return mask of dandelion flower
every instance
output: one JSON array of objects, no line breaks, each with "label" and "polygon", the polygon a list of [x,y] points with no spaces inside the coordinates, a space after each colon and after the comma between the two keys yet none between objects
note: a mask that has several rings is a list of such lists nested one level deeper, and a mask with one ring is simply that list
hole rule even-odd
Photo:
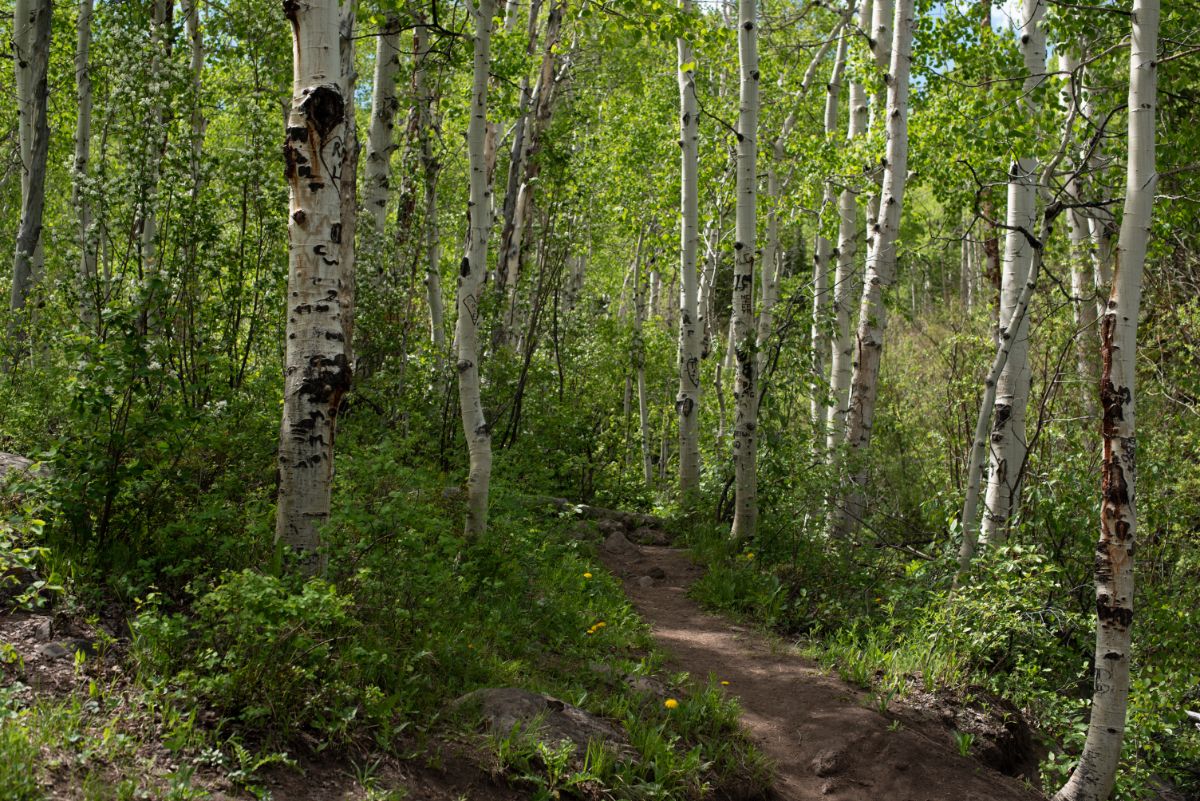
[{"label": "dandelion flower", "polygon": [[727,680],[723,680],[719,683],[723,686],[729,686],[730,682]]},{"label": "dandelion flower", "polygon": [[587,579],[591,579],[594,575],[590,572],[584,572],[583,574],[583,578]]},{"label": "dandelion flower", "polygon": [[664,701],[665,708],[670,709],[675,709],[679,706],[679,702],[673,698],[669,698]]},{"label": "dandelion flower", "polygon": [[754,552],[750,552],[746,554],[746,559],[749,560],[753,560],[754,558]]},{"label": "dandelion flower", "polygon": [[595,628],[600,629],[598,628],[603,628],[607,625],[604,621],[600,621],[595,624]]}]

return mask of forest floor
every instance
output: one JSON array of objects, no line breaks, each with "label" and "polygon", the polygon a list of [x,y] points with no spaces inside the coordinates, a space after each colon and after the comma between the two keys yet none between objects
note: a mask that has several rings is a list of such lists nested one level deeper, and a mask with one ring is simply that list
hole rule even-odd
[{"label": "forest floor", "polygon": [[779,801],[873,801],[884,798],[896,801],[1026,801],[1045,798],[1022,781],[1006,776],[959,752],[952,729],[945,724],[962,710],[932,709],[930,697],[892,701],[883,714],[870,694],[822,671],[788,645],[704,611],[686,595],[688,588],[704,571],[684,551],[669,547],[642,546],[600,550],[608,568],[624,581],[626,591],[669,657],[668,665],[697,677],[714,676],[738,699],[743,710],[742,721],[760,748],[776,765],[775,798]]}]

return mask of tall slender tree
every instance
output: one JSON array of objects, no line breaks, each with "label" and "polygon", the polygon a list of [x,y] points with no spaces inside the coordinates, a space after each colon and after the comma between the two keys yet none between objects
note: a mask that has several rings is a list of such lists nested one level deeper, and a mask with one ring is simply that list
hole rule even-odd
[{"label": "tall slender tree", "polygon": [[1055,796],[1055,801],[1104,801],[1112,792],[1124,737],[1130,681],[1134,587],[1134,554],[1137,531],[1135,391],[1137,335],[1143,273],[1156,188],[1156,136],[1159,0],[1135,0],[1133,5],[1128,102],[1128,155],[1125,200],[1119,236],[1113,255],[1113,286],[1101,324],[1102,375],[1100,393],[1103,406],[1100,529],[1095,555],[1095,590],[1097,617],[1092,705],[1086,741],[1079,761],[1067,783]]},{"label": "tall slender tree", "polygon": [[16,241],[10,306],[13,313],[10,328],[14,334],[23,338],[25,334],[24,321],[19,318],[24,312],[29,295],[40,270],[45,193],[46,167],[49,142],[48,108],[48,75],[52,12],[50,0],[17,0],[14,10],[13,44],[18,94],[19,142],[22,164],[21,216]]},{"label": "tall slender tree", "polygon": [[[1021,475],[1027,449],[1025,423],[1031,376],[1028,360],[1029,323],[1027,315],[1013,334],[1009,356],[997,384],[993,414],[986,503],[982,529],[987,542],[992,545],[1004,539],[1017,503]],[[1004,255],[1002,266],[999,327],[1006,329],[1015,309],[1017,299],[1027,281],[1033,256],[1027,233],[1035,229],[1037,217],[1037,183],[1038,159],[1025,154],[1013,162],[1010,169]],[[1042,23],[1045,11],[1045,0],[1023,0],[1018,36],[1025,67],[1023,90],[1024,111],[1033,119],[1040,110],[1036,92],[1046,77],[1046,38]]]},{"label": "tall slender tree", "polygon": [[469,454],[469,471],[467,487],[466,535],[472,538],[483,537],[487,528],[488,500],[492,458],[490,429],[482,405],[479,363],[478,327],[484,280],[486,276],[488,243],[492,220],[491,195],[486,144],[491,31],[495,9],[495,0],[478,0],[470,6],[474,21],[473,70],[467,140],[469,167],[468,242],[459,272],[457,292],[457,319],[455,332],[458,354],[457,366],[461,417]]},{"label": "tall slender tree", "polygon": [[913,0],[898,0],[895,6],[891,61],[887,76],[888,85],[885,128],[887,139],[882,188],[879,201],[880,218],[875,225],[874,242],[869,253],[859,314],[857,341],[858,358],[853,371],[847,423],[847,440],[857,460],[845,503],[835,509],[841,520],[834,532],[843,537],[855,532],[866,508],[865,489],[867,477],[866,455],[870,444],[878,389],[878,378],[887,321],[884,293],[894,280],[897,260],[896,249],[907,177],[908,133],[907,119],[913,24]]},{"label": "tall slender tree", "polygon": [[345,113],[338,5],[336,0],[284,0],[283,9],[293,28],[293,91],[284,149],[289,190],[289,269],[286,334],[284,404],[279,450],[279,488],[275,541],[299,554],[301,568],[310,574],[324,570],[324,558],[319,552],[321,527],[329,516],[337,412],[342,398],[352,382],[342,321],[343,302],[342,247],[344,233],[340,195],[345,181],[353,181],[353,175],[343,175]]},{"label": "tall slender tree", "polygon": [[[681,179],[680,188],[680,305],[678,367],[678,392],[676,400],[679,434],[679,492],[685,503],[693,496],[699,485],[700,457],[699,437],[701,332],[699,325],[697,260],[699,232],[698,219],[698,126],[699,109],[695,85],[695,60],[691,46],[686,38],[677,38],[680,115]],[[686,15],[691,8],[690,0],[680,0],[680,8]]]},{"label": "tall slender tree", "polygon": [[738,42],[740,77],[739,115],[737,129],[737,178],[734,275],[733,280],[733,341],[737,367],[734,389],[736,412],[733,436],[733,453],[735,465],[735,507],[731,536],[739,540],[754,537],[757,525],[757,408],[758,402],[756,336],[753,295],[756,254],[757,139],[759,102],[759,75],[757,45],[756,0],[738,0]]}]

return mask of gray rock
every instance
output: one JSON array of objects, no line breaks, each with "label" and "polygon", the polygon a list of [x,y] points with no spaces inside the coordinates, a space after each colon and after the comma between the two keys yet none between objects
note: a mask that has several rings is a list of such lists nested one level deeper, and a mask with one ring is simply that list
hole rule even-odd
[{"label": "gray rock", "polygon": [[68,648],[60,643],[51,642],[38,646],[37,652],[48,659],[58,659],[63,658],[74,653]]},{"label": "gray rock", "polygon": [[623,533],[617,531],[608,535],[602,546],[605,551],[617,555],[635,555],[639,553],[638,547],[628,540]]},{"label": "gray rock", "polygon": [[648,571],[648,575],[655,580],[665,580],[667,576],[665,571],[662,567],[655,566]]},{"label": "gray rock", "polygon": [[34,632],[35,638],[41,642],[45,642],[49,641],[52,635],[52,627],[50,618],[44,618],[35,625]]},{"label": "gray rock", "polygon": [[477,706],[490,731],[497,734],[506,734],[518,725],[525,730],[534,727],[543,741],[554,742],[570,741],[577,747],[576,758],[582,757],[590,741],[602,741],[624,756],[631,756],[632,752],[625,732],[601,718],[551,696],[518,688],[488,688],[474,691],[455,700],[451,707],[458,708]]},{"label": "gray rock", "polygon": [[638,584],[642,589],[646,589],[650,588],[654,586],[654,579],[648,575],[643,575],[638,580]]},{"label": "gray rock", "polygon": [[631,535],[631,539],[636,542],[643,545],[662,546],[666,546],[670,544],[671,540],[668,534],[660,529],[643,526],[636,529]]},{"label": "gray rock", "polygon": [[844,755],[840,750],[834,749],[827,749],[818,753],[813,759],[810,764],[814,774],[820,777],[827,777],[835,774],[842,770],[844,761]]}]

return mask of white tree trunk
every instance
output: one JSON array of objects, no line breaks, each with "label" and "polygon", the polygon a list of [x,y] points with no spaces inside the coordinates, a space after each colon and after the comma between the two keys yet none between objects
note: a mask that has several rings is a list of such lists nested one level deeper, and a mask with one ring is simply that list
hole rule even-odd
[{"label": "white tree trunk", "polygon": [[755,536],[757,523],[757,424],[758,382],[753,295],[756,239],[757,149],[759,71],[758,66],[756,0],[738,0],[738,42],[740,73],[740,98],[737,131],[737,178],[733,306],[734,348],[737,364],[734,392],[736,411],[733,436],[733,453],[735,464],[735,507],[732,532],[733,539],[745,540]]},{"label": "white tree trunk", "polygon": [[[679,490],[681,499],[686,504],[699,487],[700,460],[699,437],[701,332],[698,299],[697,255],[698,249],[698,103],[695,87],[695,63],[691,47],[686,39],[677,39],[678,60],[678,82],[680,105],[681,183],[680,273],[681,277],[678,372],[678,392],[676,400],[679,434]],[[690,0],[680,0],[680,8],[686,14],[690,9]]]},{"label": "white tree trunk", "polygon": [[92,229],[92,218],[89,193],[87,186],[91,136],[92,86],[89,67],[93,0],[81,0],[77,21],[77,41],[75,57],[77,116],[74,141],[73,184],[72,202],[78,213],[80,254],[77,277],[80,301],[81,318],[89,324],[99,318],[102,293],[97,283],[96,264],[96,244]]},{"label": "white tree trunk", "polygon": [[[998,381],[994,406],[983,534],[989,545],[1004,541],[1017,506],[1021,474],[1027,451],[1025,420],[1031,378],[1028,357],[1029,322],[1026,316],[1013,335],[1009,357]],[[999,322],[1000,328],[1007,328],[1022,288],[1026,284],[1033,256],[1027,235],[1035,229],[1037,217],[1037,158],[1023,157],[1012,164],[1008,188],[1007,227],[1002,272]],[[1032,95],[1046,76],[1046,38],[1041,22],[1045,12],[1045,0],[1023,0],[1019,36],[1026,72],[1023,89],[1025,109],[1032,117],[1040,111]]]},{"label": "white tree trunk", "polygon": [[648,391],[645,372],[645,345],[643,337],[643,327],[646,316],[646,294],[641,272],[642,254],[646,231],[643,227],[639,232],[633,264],[633,315],[634,325],[632,350],[636,379],[639,411],[641,458],[644,484],[648,487],[652,486],[653,476]]},{"label": "white tree trunk", "polygon": [[413,88],[417,107],[418,136],[420,144],[420,155],[424,179],[424,193],[425,207],[423,223],[425,243],[425,272],[424,283],[430,316],[431,341],[439,359],[446,353],[444,310],[441,282],[441,254],[437,197],[437,179],[439,167],[434,151],[434,114],[435,94],[427,83],[426,62],[432,43],[425,26],[425,18],[421,15],[413,32],[414,44]]},{"label": "white tree trunk", "polygon": [[202,178],[201,161],[206,124],[201,101],[203,70],[205,56],[199,10],[200,0],[189,0],[186,4],[186,30],[190,48],[191,98],[191,137],[190,146],[192,187],[193,201],[198,197]]},{"label": "white tree trunk", "polygon": [[163,109],[167,101],[163,90],[163,63],[167,57],[167,31],[171,0],[154,0],[152,5],[150,71],[151,81],[155,88],[151,93],[147,135],[147,157],[141,195],[140,222],[141,230],[140,243],[143,278],[148,290],[143,299],[143,326],[147,331],[160,316],[159,304],[163,298],[157,287],[162,278],[159,264],[157,203],[162,159],[165,154],[168,134],[164,122]]},{"label": "white tree trunk", "polygon": [[[810,414],[816,433],[817,451],[821,451],[823,430],[829,416],[826,387],[826,357],[830,348],[830,338],[826,333],[829,320],[832,297],[829,291],[830,262],[836,257],[833,243],[826,237],[818,233],[815,250],[813,285],[813,299],[810,344],[814,378],[811,389]],[[827,85],[823,130],[826,140],[836,135],[841,87],[848,45],[848,37],[840,36],[830,79]],[[839,199],[835,201],[833,184],[826,180],[820,212],[822,217],[830,211],[836,211],[839,219],[839,239],[845,211]]]},{"label": "white tree trunk", "polygon": [[978,541],[978,509],[984,462],[987,456],[989,439],[988,428],[997,394],[997,384],[1003,371],[1011,356],[1012,346],[1018,331],[1025,325],[1029,304],[1032,298],[1042,263],[1044,244],[1049,232],[1049,221],[1045,221],[1038,234],[1039,244],[1036,248],[1030,243],[1033,253],[1030,270],[1016,300],[1011,316],[1004,328],[999,331],[997,353],[984,382],[984,393],[976,421],[966,478],[967,483],[963,511],[961,516],[962,540],[959,555],[959,576],[966,571],[975,553]]},{"label": "white tree trunk", "polygon": [[[363,204],[372,225],[371,235],[378,240],[382,237],[385,227],[389,198],[391,156],[397,145],[394,140],[394,121],[399,105],[396,89],[396,81],[400,66],[399,17],[393,13],[384,18],[383,30],[376,38],[376,52],[374,70],[372,104],[366,152]],[[414,37],[421,33],[415,29]]]},{"label": "white tree trunk", "polygon": [[346,356],[342,317],[342,255],[343,227],[339,197],[345,177],[341,175],[344,146],[345,101],[342,93],[338,5],[335,0],[285,0],[284,9],[292,24],[294,40],[294,71],[293,94],[285,144],[286,173],[290,189],[288,309],[286,331],[284,408],[280,436],[276,541],[301,557],[301,568],[310,573],[323,571],[325,558],[319,555],[320,529],[328,518],[333,467],[335,425],[339,403],[351,380],[351,367]]},{"label": "white tree trunk", "polygon": [[[857,194],[848,185],[839,195],[839,230],[833,291],[835,330],[831,346],[830,388],[829,403],[826,413],[826,450],[831,459],[844,440],[854,353],[854,340],[852,336],[853,304],[858,286],[856,264],[858,247],[857,228]],[[860,82],[851,80],[848,91],[849,116],[847,142],[851,145],[866,133],[868,124],[868,109],[865,89]],[[859,11],[860,28],[869,29],[873,8],[872,0],[863,0]]]},{"label": "white tree trunk", "polygon": [[457,319],[455,335],[458,349],[459,398],[463,426],[469,453],[468,506],[465,531],[469,538],[483,537],[487,528],[488,494],[492,461],[490,431],[482,406],[479,366],[478,328],[480,307],[487,269],[487,253],[492,214],[486,149],[488,85],[490,58],[490,39],[495,6],[494,0],[480,0],[471,8],[475,23],[473,77],[467,140],[469,163],[468,239],[467,251],[462,261],[458,282]]},{"label": "white tree trunk", "polygon": [[[1068,222],[1070,249],[1069,254],[1072,302],[1076,329],[1076,356],[1080,385],[1080,397],[1089,419],[1098,417],[1095,394],[1099,381],[1098,365],[1094,357],[1095,350],[1097,315],[1096,292],[1092,277],[1091,245],[1088,217],[1083,208],[1071,208],[1068,212]],[[1082,202],[1082,182],[1077,176],[1068,182],[1066,189],[1069,200],[1074,203]],[[1059,54],[1061,71],[1073,76],[1078,66],[1076,60],[1069,54],[1065,52]],[[1074,79],[1063,92],[1064,103],[1069,110],[1074,101]]]},{"label": "white tree trunk", "polygon": [[24,311],[28,297],[41,270],[42,233],[45,198],[45,178],[49,139],[47,111],[48,87],[48,69],[51,29],[51,5],[49,0],[18,0],[14,8],[14,28],[13,39],[19,111],[20,143],[23,170],[20,220],[16,240],[10,307],[13,313],[10,329],[23,339],[26,333],[22,322],[18,318]]},{"label": "white tree trunk", "polygon": [[342,0],[339,23],[341,72],[340,81],[342,96],[345,100],[344,141],[342,171],[343,180],[340,185],[340,210],[342,226],[341,260],[342,286],[342,317],[346,357],[353,370],[355,362],[353,333],[355,328],[357,293],[356,240],[358,214],[357,195],[358,191],[357,174],[360,149],[354,100],[357,84],[355,34],[358,0]]},{"label": "white tree trunk", "polygon": [[1130,684],[1131,631],[1134,591],[1134,552],[1137,529],[1135,482],[1135,401],[1136,339],[1144,264],[1150,229],[1157,177],[1155,162],[1155,136],[1159,0],[1135,0],[1133,7],[1128,108],[1128,159],[1124,209],[1113,269],[1114,283],[1102,324],[1103,373],[1101,383],[1103,452],[1100,533],[1095,562],[1097,626],[1094,660],[1095,680],[1088,734],[1080,760],[1066,785],[1056,794],[1055,801],[1104,801],[1112,791],[1122,746]]},{"label": "white tree trunk", "polygon": [[835,532],[844,538],[856,530],[865,509],[864,493],[867,476],[865,459],[870,443],[878,386],[878,376],[887,321],[884,292],[893,283],[896,266],[896,252],[907,173],[908,130],[907,121],[913,23],[913,0],[900,0],[895,4],[894,37],[888,81],[886,128],[887,141],[880,206],[881,216],[875,234],[875,244],[869,253],[860,308],[857,338],[858,358],[853,371],[847,423],[847,442],[856,455],[855,472],[844,506],[834,511],[841,514]]}]

